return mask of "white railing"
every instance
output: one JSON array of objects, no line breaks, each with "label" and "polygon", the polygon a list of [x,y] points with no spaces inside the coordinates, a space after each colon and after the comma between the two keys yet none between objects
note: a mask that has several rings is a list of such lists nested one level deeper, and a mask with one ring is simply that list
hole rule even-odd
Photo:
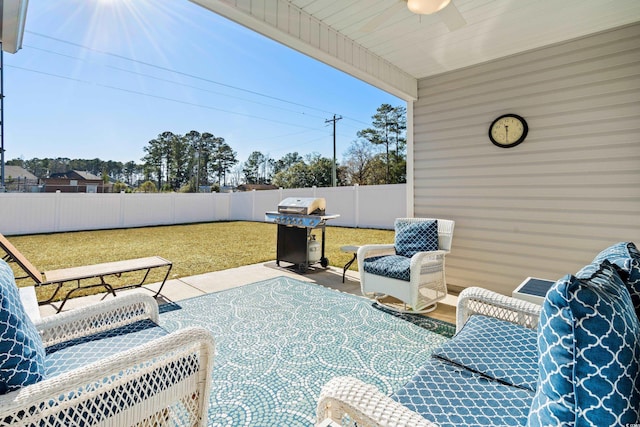
[{"label": "white railing", "polygon": [[394,218],[407,216],[406,184],[391,185],[292,189],[287,189],[218,194],[172,193],[89,194],[83,193],[0,193],[0,233],[7,235],[26,234],[163,225],[232,220],[264,221],[264,212],[276,210],[278,203],[286,197],[325,197],[327,204],[327,213],[341,214],[339,218],[331,221],[330,225],[367,228],[393,228]]}]

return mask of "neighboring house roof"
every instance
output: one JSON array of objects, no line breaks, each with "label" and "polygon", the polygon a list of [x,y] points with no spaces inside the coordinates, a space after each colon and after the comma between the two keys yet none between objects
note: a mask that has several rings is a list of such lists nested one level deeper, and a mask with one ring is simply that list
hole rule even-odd
[{"label": "neighboring house roof", "polygon": [[5,179],[10,177],[15,179],[16,178],[26,179],[31,180],[39,180],[35,175],[23,168],[19,166],[15,166],[5,165],[4,167]]},{"label": "neighboring house roof", "polygon": [[73,170],[62,173],[58,173],[50,174],[49,178],[64,179],[71,179],[92,181],[97,180],[102,180],[102,178],[86,171],[79,171]]},{"label": "neighboring house roof", "polygon": [[102,180],[102,178],[101,177],[88,172],[89,171],[78,171],[74,170],[73,172],[81,176],[83,178],[81,179],[90,180]]},{"label": "neighboring house roof", "polygon": [[242,184],[236,187],[238,191],[267,190],[272,190],[277,189],[280,187],[274,185],[268,184]]}]

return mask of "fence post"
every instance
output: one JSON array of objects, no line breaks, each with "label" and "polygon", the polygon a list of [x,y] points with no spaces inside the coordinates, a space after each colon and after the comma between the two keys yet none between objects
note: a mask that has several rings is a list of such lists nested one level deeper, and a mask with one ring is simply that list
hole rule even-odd
[{"label": "fence post", "polygon": [[252,189],[252,211],[251,220],[254,221],[256,220],[255,205],[256,193],[256,189]]},{"label": "fence post", "polygon": [[171,224],[176,224],[176,194],[177,193],[174,192],[170,193],[171,213]]},{"label": "fence post", "polygon": [[353,199],[355,204],[354,209],[355,218],[354,219],[354,226],[355,228],[359,228],[360,222],[360,217],[359,198],[360,200],[359,184],[355,183],[353,187],[354,193],[355,193]]},{"label": "fence post", "polygon": [[119,214],[119,221],[120,227],[125,227],[125,192],[121,190],[119,200],[120,205]]},{"label": "fence post", "polygon": [[59,232],[60,228],[60,219],[61,215],[60,210],[60,199],[62,195],[61,191],[60,190],[56,190],[54,200],[54,210],[53,208],[54,216],[54,232]]}]

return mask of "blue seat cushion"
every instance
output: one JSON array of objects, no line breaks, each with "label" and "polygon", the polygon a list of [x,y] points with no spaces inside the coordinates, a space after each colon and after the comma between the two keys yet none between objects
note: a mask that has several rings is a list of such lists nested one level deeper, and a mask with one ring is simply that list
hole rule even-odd
[{"label": "blue seat cushion", "polygon": [[437,220],[428,220],[416,222],[398,219],[395,222],[395,240],[394,244],[397,256],[398,255],[410,258],[418,252],[434,251],[439,249],[438,230],[438,225]]},{"label": "blue seat cushion", "polygon": [[363,263],[365,272],[372,274],[396,279],[406,281],[410,281],[410,269],[411,259],[400,255],[386,255],[366,258]]},{"label": "blue seat cushion", "polygon": [[45,353],[43,343],[39,334],[33,323],[26,313],[22,304],[11,267],[4,261],[0,259],[0,395],[19,389],[27,385],[33,384],[43,379],[45,374],[44,361]]},{"label": "blue seat cushion", "polygon": [[[82,407],[66,409],[44,419],[47,425],[61,425],[86,426],[107,423],[109,418],[128,409],[146,399],[150,399],[190,375],[194,374],[197,368],[194,362],[195,354],[190,354],[166,364],[158,364],[151,372],[144,374],[158,379],[154,381],[142,381],[131,377],[127,383],[119,384],[115,389],[97,390],[96,394],[84,402]],[[122,327],[47,347],[46,366],[47,377],[54,377],[121,352],[140,346],[168,334],[164,329],[150,320],[143,320]],[[50,404],[63,403],[76,393],[82,394],[85,390],[79,390],[60,396],[58,403],[53,396]],[[135,364],[131,363],[131,369],[136,370]]]},{"label": "blue seat cushion", "polygon": [[539,368],[539,383],[529,417],[530,426],[549,425],[590,425],[594,426],[631,425],[640,422],[640,326],[629,294],[616,269],[606,259],[590,277],[580,278],[568,275],[556,282],[548,292],[540,314],[538,341],[540,353]]},{"label": "blue seat cushion", "polygon": [[143,320],[108,331],[99,333],[85,337],[64,342],[46,348],[45,367],[47,378],[55,376],[103,359],[116,353],[131,349],[168,334],[165,330],[150,320]]},{"label": "blue seat cushion", "polygon": [[393,399],[432,422],[442,427],[449,426],[521,426],[526,424],[529,409],[534,393],[529,390],[513,387],[492,380],[438,358],[431,358],[402,389],[392,395]]},{"label": "blue seat cushion", "polygon": [[479,315],[472,315],[462,329],[450,340],[435,350],[433,354],[438,357],[467,368],[495,380],[532,391],[536,390],[538,371],[537,331],[496,318]]},{"label": "blue seat cushion", "polygon": [[640,252],[633,242],[620,242],[609,247],[600,252],[594,259],[591,264],[587,265],[575,275],[579,278],[590,277],[599,267],[602,261],[606,260],[615,265],[619,268],[619,275],[623,280],[629,292],[638,318],[640,318]]}]

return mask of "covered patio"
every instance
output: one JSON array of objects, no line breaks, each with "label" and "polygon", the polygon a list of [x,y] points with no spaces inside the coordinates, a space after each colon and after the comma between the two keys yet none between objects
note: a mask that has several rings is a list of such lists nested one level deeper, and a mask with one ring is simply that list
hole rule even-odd
[{"label": "covered patio", "polygon": [[[582,286],[595,276],[597,288],[607,278],[618,287],[608,294],[617,306],[606,313],[616,316],[614,336],[625,336],[621,347],[639,348],[638,333],[640,326],[628,293],[621,297],[620,287],[630,283],[639,258],[635,246],[615,242],[640,241],[640,104],[637,97],[640,92],[640,3],[634,0],[604,1],[567,1],[453,0],[446,12],[420,16],[406,9],[404,0],[357,0],[349,2],[329,0],[190,0],[206,8],[404,99],[407,103],[407,216],[445,218],[456,221],[456,233],[447,263],[447,284],[464,290],[464,298],[449,297],[441,307],[443,320],[456,315],[454,306],[481,287],[490,297],[476,313],[489,317],[499,311],[493,324],[509,328],[509,333],[496,332],[481,342],[477,354],[483,364],[488,343],[499,357],[512,350],[505,365],[520,370],[520,351],[528,356],[527,382],[540,374],[545,381],[557,380],[538,368],[537,324],[541,306],[505,298],[526,276],[554,279],[581,270],[585,281],[569,276],[560,286]],[[353,382],[346,386],[334,383],[322,392],[318,413],[332,413],[342,400],[357,408],[349,414],[396,421],[395,415],[410,411],[374,386]],[[167,299],[206,295],[277,276],[294,276],[267,263],[177,280],[166,285]],[[424,386],[431,372],[444,373],[449,363],[431,359],[408,386],[406,401],[419,407],[410,412],[425,425],[432,425],[416,414],[444,407],[454,413],[465,406],[456,401],[433,405],[434,397],[410,394],[440,389]],[[528,134],[516,144],[501,145],[491,140],[491,124],[505,115],[518,116],[527,124]],[[525,393],[519,383],[503,395],[484,389],[488,411],[512,402],[516,393],[524,394],[517,421],[526,423],[531,401],[537,392],[534,380]],[[351,293],[359,293],[357,277],[351,272],[343,288],[339,269],[294,277]],[[4,1],[3,12],[22,10],[17,23],[3,20],[3,43],[6,31],[20,36],[24,26],[26,1]],[[621,393],[623,399],[632,400],[630,417],[637,417],[637,384],[631,393]],[[623,283],[609,261],[631,266]],[[636,358],[630,365],[636,385],[639,371]],[[2,45],[6,51],[19,49],[19,42]],[[505,386],[504,379],[493,377],[496,390]],[[412,365],[394,359],[387,367]],[[455,374],[436,379],[446,386]],[[374,397],[372,403],[357,400],[368,393]],[[526,335],[527,345],[513,337]],[[78,308],[91,299],[77,299]],[[477,382],[486,386],[485,372]],[[340,320],[358,317],[346,313]],[[180,296],[167,293],[179,288]],[[452,350],[457,355],[466,355],[466,351]],[[330,415],[341,420],[342,413]],[[484,323],[475,323],[482,332]]]}]

